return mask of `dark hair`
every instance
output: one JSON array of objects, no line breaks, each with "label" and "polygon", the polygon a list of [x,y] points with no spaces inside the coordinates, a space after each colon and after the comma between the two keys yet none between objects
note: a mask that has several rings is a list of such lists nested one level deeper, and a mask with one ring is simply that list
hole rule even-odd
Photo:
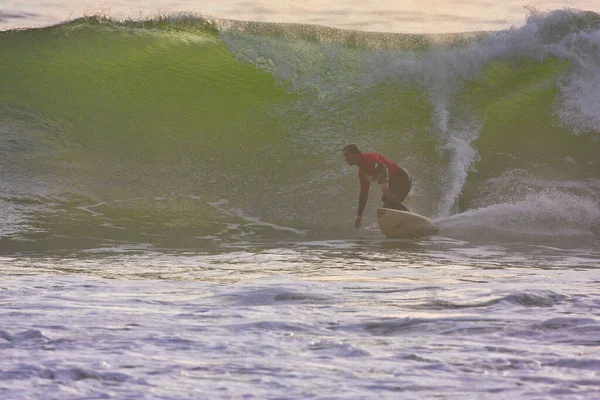
[{"label": "dark hair", "polygon": [[343,151],[347,151],[346,150],[350,153],[361,153],[361,152],[357,146],[356,144],[348,144],[350,145],[345,146],[343,150]]}]

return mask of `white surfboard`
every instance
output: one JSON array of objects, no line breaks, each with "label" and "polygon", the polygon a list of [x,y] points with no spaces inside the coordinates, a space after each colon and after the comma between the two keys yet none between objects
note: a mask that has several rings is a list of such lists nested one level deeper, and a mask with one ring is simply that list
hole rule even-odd
[{"label": "white surfboard", "polygon": [[432,234],[436,232],[438,228],[432,221],[425,217],[414,213],[384,208],[377,208],[377,221],[380,229],[387,238],[406,238],[417,237]]}]

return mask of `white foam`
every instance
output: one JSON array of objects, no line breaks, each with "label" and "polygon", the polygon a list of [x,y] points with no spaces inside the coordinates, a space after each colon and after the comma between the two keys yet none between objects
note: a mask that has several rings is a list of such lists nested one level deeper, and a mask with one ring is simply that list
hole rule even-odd
[{"label": "white foam", "polygon": [[[570,61],[573,66],[556,82],[561,92],[562,100],[557,111],[564,125],[576,133],[600,132],[600,31],[575,33],[567,35],[557,43],[545,44],[545,30],[552,31],[569,19],[580,14],[570,10],[545,13],[532,10],[525,26],[491,35],[484,40],[460,50],[434,50],[421,61],[422,65],[416,70],[423,71],[423,80],[429,88],[433,127],[442,140],[441,148],[448,160],[448,167],[442,175],[443,194],[436,217],[448,216],[453,213],[470,169],[480,156],[473,145],[479,134],[480,124],[473,115],[468,115],[469,120],[465,119],[456,108],[451,107],[454,97],[470,79],[476,79],[481,70],[493,60],[509,60],[522,57],[542,60],[549,55]],[[567,158],[568,163],[575,160]]]},{"label": "white foam", "polygon": [[[247,222],[244,226],[267,227],[279,231],[288,231],[300,236],[305,236],[306,231],[262,221],[260,218],[246,215],[243,210],[236,208],[227,209],[223,207],[230,202],[224,198],[216,202],[212,202],[206,203],[220,211],[225,215],[237,217]],[[227,230],[238,230],[242,224],[227,224]]]},{"label": "white foam", "polygon": [[590,197],[583,197],[556,191],[549,190],[544,192],[527,196],[524,200],[512,203],[497,204],[469,211],[436,221],[440,226],[442,234],[450,232],[480,232],[482,228],[489,233],[498,232],[506,232],[514,235],[557,236],[592,235],[594,230],[600,223],[600,202]]},{"label": "white foam", "polygon": [[558,84],[561,91],[562,103],[558,112],[563,124],[576,133],[592,133],[600,134],[600,30],[592,33],[580,33],[568,35],[558,44],[551,46],[552,53],[560,58],[569,60],[573,65],[572,69],[559,80]]}]

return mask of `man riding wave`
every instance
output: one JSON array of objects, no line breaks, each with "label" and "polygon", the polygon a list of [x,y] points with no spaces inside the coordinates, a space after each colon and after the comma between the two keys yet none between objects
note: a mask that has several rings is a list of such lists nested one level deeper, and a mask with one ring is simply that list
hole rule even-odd
[{"label": "man riding wave", "polygon": [[381,199],[383,202],[383,207],[393,209],[404,211],[409,211],[407,207],[402,203],[406,198],[412,186],[412,181],[408,172],[390,160],[379,154],[362,152],[358,148],[355,144],[349,144],[343,150],[344,158],[349,165],[355,165],[359,167],[360,192],[357,216],[354,223],[355,228],[359,228],[362,220],[362,216],[368,197],[368,193],[371,181],[380,183],[383,194]]}]

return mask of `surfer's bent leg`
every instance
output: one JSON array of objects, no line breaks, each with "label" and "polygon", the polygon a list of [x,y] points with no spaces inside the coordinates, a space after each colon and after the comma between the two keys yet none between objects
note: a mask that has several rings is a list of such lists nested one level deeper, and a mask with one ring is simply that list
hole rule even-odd
[{"label": "surfer's bent leg", "polygon": [[403,211],[410,211],[402,202],[405,200],[412,186],[412,181],[409,174],[403,174],[399,173],[392,177],[389,186],[391,195],[383,194],[382,199],[384,208],[396,209]]}]

